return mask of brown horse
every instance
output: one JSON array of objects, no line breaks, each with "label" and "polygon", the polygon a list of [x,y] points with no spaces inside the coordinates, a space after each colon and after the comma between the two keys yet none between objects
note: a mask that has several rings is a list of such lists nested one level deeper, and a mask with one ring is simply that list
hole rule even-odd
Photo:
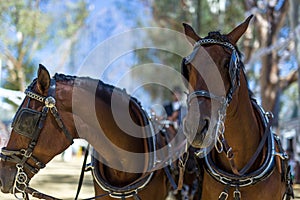
[{"label": "brown horse", "polygon": [[[13,121],[13,127],[10,138],[6,147],[2,149],[0,167],[0,181],[1,191],[5,193],[13,193],[18,199],[28,199],[29,183],[30,179],[56,155],[62,152],[77,138],[84,138],[93,146],[100,156],[93,160],[93,169],[95,193],[98,199],[112,199],[116,198],[125,199],[162,200],[166,198],[168,185],[165,173],[159,166],[158,158],[155,154],[159,138],[153,135],[150,122],[137,100],[131,97],[124,91],[94,79],[83,77],[68,76],[61,74],[57,74],[51,79],[45,66],[40,65],[37,78],[31,84],[25,92],[26,96]],[[40,198],[48,197],[37,192],[32,194]],[[117,112],[118,117],[114,116]]]},{"label": "brown horse", "polygon": [[200,149],[198,155],[204,157],[201,164],[204,168],[202,192],[202,200],[246,199],[280,200],[284,198],[289,199],[293,196],[289,168],[286,163],[286,155],[281,147],[278,137],[273,134],[270,127],[271,114],[265,112],[257,103],[249,89],[240,54],[236,45],[238,41],[246,30],[252,17],[250,15],[245,21],[235,28],[228,34],[220,34],[220,32],[210,32],[206,38],[199,37],[190,25],[184,24],[185,34],[194,47],[192,54],[184,59],[182,65],[182,74],[188,83],[189,93],[187,102],[189,107],[184,123],[184,131],[192,145]]}]

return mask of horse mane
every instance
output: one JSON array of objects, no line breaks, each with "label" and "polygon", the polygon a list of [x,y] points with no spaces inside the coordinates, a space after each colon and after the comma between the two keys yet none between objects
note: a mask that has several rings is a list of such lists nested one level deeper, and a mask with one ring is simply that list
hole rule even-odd
[{"label": "horse mane", "polygon": [[61,74],[56,73],[53,77],[56,81],[64,82],[64,83],[72,85],[76,84],[75,85],[83,88],[86,89],[94,88],[95,87],[95,83],[97,83],[97,90],[103,89],[104,90],[110,94],[114,93],[112,92],[116,92],[121,95],[119,96],[129,97],[130,101],[132,101],[135,103],[142,109],[141,102],[137,99],[129,94],[127,93],[125,89],[122,89],[106,83],[98,79],[94,79],[89,77],[81,77],[69,75]]},{"label": "horse mane", "polygon": [[[226,42],[231,43],[228,38],[227,35],[219,33],[221,32],[219,31],[212,31],[208,33],[208,37],[207,35],[204,39],[213,39],[222,42]],[[240,62],[241,68],[245,78],[250,98],[254,99],[254,94],[252,90],[250,89],[248,79],[246,75],[244,63],[242,62]],[[244,57],[243,56],[243,55],[240,51],[236,45],[234,45],[235,48],[240,58]]]}]

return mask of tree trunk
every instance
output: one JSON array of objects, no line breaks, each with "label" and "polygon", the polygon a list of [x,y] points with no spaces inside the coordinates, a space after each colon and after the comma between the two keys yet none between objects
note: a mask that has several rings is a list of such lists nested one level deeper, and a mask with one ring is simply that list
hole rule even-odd
[{"label": "tree trunk", "polygon": [[[260,92],[262,103],[263,108],[267,111],[271,111],[274,115],[273,123],[272,125],[276,127],[278,126],[278,119],[280,108],[280,97],[282,93],[280,70],[278,64],[280,59],[276,49],[272,49],[260,57],[261,61],[261,65],[259,81],[260,85]],[[266,2],[266,12],[255,12],[256,19],[253,26],[257,34],[252,33],[257,36],[258,48],[261,49],[266,49],[270,48],[277,43],[278,35],[279,30],[281,29],[285,21],[288,12],[289,4],[288,0],[285,0],[280,8],[275,9],[275,5],[270,5],[270,3]],[[258,6],[254,3],[250,5],[249,2],[245,5],[247,10],[252,10]],[[246,50],[246,55],[249,56],[253,55],[253,49],[248,47]],[[246,58],[246,61],[251,59],[250,58]],[[246,40],[246,42],[250,42]]]}]

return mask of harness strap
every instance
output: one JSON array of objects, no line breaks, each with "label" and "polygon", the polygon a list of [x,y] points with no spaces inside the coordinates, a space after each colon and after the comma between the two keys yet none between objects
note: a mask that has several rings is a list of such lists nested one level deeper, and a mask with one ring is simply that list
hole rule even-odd
[{"label": "harness strap", "polygon": [[220,194],[218,200],[226,200],[228,198],[228,194],[230,186],[231,185],[226,185],[226,186],[222,192]]},{"label": "harness strap", "polygon": [[92,200],[104,197],[109,195],[111,193],[104,193],[106,194],[102,194],[94,197],[82,199],[83,200]]},{"label": "harness strap", "polygon": [[234,152],[233,154],[232,149],[229,145],[223,134],[219,134],[221,135],[219,137],[222,144],[224,153],[225,153],[230,165],[232,172],[237,175],[241,175],[236,166],[236,165],[234,161]]},{"label": "harness strap", "polygon": [[30,194],[34,197],[39,199],[50,200],[62,200],[55,197],[50,196],[42,193],[30,187],[27,187],[25,191],[27,193],[25,194]]},{"label": "harness strap", "polygon": [[69,131],[68,131],[61,118],[56,107],[55,106],[51,108],[50,109],[50,110],[54,117],[58,125],[62,130],[66,137],[70,142],[71,144],[69,145],[73,144],[73,139]]},{"label": "harness strap", "polygon": [[285,196],[285,200],[290,200],[292,198],[294,199],[293,183],[293,181],[291,175],[291,168],[290,164],[287,168],[287,171],[285,179],[287,180],[285,180],[286,182],[286,190],[284,196]]},{"label": "harness strap", "polygon": [[186,153],[185,151],[181,157],[180,157],[178,162],[179,172],[179,178],[178,183],[177,190],[181,190],[183,186],[183,182],[186,163],[188,159],[189,155],[188,151],[186,151]]},{"label": "harness strap", "polygon": [[[11,152],[10,151],[3,148],[1,154],[0,153],[0,158],[5,161],[19,163],[23,160],[16,155],[22,155],[18,150],[16,154],[15,151]],[[30,165],[26,162],[23,164],[25,168],[26,168],[33,174],[37,174],[39,170],[40,169],[45,167],[45,164],[44,164],[39,161],[38,161],[34,163],[36,164],[35,165],[39,167],[39,168],[34,167]],[[32,159],[33,159],[33,157],[29,157]]]},{"label": "harness strap", "polygon": [[237,185],[236,188],[234,192],[233,193],[234,200],[240,200],[241,198],[241,191],[240,193],[239,188]]},{"label": "harness strap", "polygon": [[167,166],[163,168],[167,177],[170,182],[171,186],[172,186],[173,190],[177,190],[178,187],[177,186],[172,176],[168,167],[169,166]]},{"label": "harness strap", "polygon": [[83,163],[82,165],[81,172],[78,184],[76,195],[74,200],[77,200],[82,186],[84,177],[85,170],[87,161],[87,156],[88,158],[90,145],[89,143],[86,148],[86,150]]},{"label": "harness strap", "polygon": [[236,166],[234,160],[234,155],[232,151],[232,149],[228,144],[223,134],[220,134],[219,138],[222,144],[224,149],[223,149],[225,154],[228,159],[232,172],[236,175],[241,176],[245,174],[253,165],[263,148],[269,135],[271,134],[269,134],[271,123],[271,121],[270,120],[266,128],[265,129],[263,136],[260,142],[258,147],[255,152],[245,166],[239,171]]},{"label": "harness strap", "polygon": [[266,128],[265,129],[264,134],[262,138],[258,147],[253,155],[246,165],[245,165],[243,169],[240,170],[240,172],[242,175],[246,173],[254,163],[257,158],[262,150],[269,135],[270,137],[270,134],[268,134],[270,130],[271,125],[271,121],[270,120]]},{"label": "harness strap", "polygon": [[136,193],[134,194],[133,195],[133,199],[136,200],[141,200],[141,199]]}]

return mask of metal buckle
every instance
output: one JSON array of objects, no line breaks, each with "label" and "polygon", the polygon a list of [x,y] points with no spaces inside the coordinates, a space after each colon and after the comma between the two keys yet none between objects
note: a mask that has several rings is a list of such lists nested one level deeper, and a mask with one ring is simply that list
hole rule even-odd
[{"label": "metal buckle", "polygon": [[282,160],[285,160],[289,158],[289,156],[284,152],[282,153],[276,152],[275,151],[273,155],[275,156],[279,156]]},{"label": "metal buckle", "polygon": [[223,196],[224,200],[226,200],[228,197],[228,193],[227,193],[223,191],[222,191],[219,196],[219,198],[220,200]]},{"label": "metal buckle", "polygon": [[232,150],[231,146],[226,153],[226,155],[229,160],[233,159],[234,155],[232,151]]},{"label": "metal buckle", "polygon": [[241,192],[239,190],[235,190],[233,193],[234,198],[235,197],[239,197],[237,198],[241,199]]},{"label": "metal buckle", "polygon": [[23,149],[20,150],[21,154],[22,155],[27,158],[30,158],[32,156],[32,152],[28,152],[27,150]]}]

